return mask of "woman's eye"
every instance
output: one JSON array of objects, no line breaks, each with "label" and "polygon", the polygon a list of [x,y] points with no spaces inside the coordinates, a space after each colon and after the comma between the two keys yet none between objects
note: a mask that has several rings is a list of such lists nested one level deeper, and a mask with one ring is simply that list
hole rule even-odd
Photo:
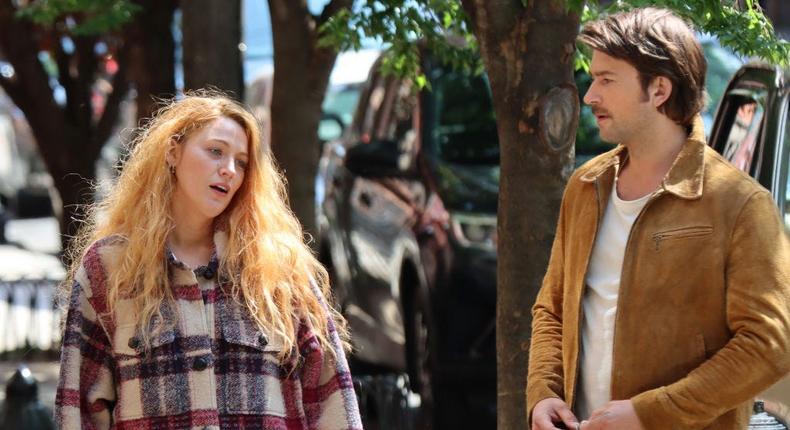
[{"label": "woman's eye", "polygon": [[210,148],[209,151],[212,155],[218,156],[222,156],[222,150],[218,148]]},{"label": "woman's eye", "polygon": [[248,164],[246,161],[238,160],[237,159],[236,165],[241,169],[246,170],[247,168]]}]

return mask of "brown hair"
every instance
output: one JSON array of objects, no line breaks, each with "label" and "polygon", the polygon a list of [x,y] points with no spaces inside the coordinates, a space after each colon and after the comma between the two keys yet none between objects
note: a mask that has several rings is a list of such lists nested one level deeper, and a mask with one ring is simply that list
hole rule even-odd
[{"label": "brown hair", "polygon": [[705,107],[705,81],[707,66],[701,46],[687,23],[669,10],[654,8],[638,8],[630,11],[614,14],[600,20],[588,23],[582,30],[577,40],[593,49],[604,53],[612,57],[626,61],[637,69],[644,92],[652,80],[659,76],[667,77],[672,82],[672,94],[658,110],[676,122],[688,128],[696,115]]}]

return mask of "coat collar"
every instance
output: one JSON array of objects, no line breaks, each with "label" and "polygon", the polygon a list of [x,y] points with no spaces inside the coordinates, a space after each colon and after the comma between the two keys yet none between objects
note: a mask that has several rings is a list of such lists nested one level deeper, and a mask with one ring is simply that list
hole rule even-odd
[{"label": "coat collar", "polygon": [[[199,275],[203,275],[207,269],[211,270],[211,273],[216,273],[219,265],[219,255],[223,255],[228,239],[228,233],[220,227],[215,227],[213,238],[213,248],[208,265],[197,267],[194,271],[198,272]],[[193,271],[193,269],[191,269],[177,258],[168,245],[165,246],[165,256],[169,265],[175,268],[188,272]]]},{"label": "coat collar", "polygon": [[[691,132],[684,145],[663,180],[661,186],[665,191],[685,199],[699,199],[702,195],[703,187],[705,142],[703,125],[701,116],[697,115],[693,122]],[[614,174],[614,166],[622,163],[627,155],[627,148],[619,144],[617,147],[605,155],[593,161],[585,173],[580,177],[581,181],[590,183],[598,181],[601,176],[610,171]]]}]

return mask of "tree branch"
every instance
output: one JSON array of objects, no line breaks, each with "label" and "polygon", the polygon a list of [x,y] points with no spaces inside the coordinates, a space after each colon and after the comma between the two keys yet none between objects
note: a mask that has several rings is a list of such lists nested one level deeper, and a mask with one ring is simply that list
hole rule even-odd
[{"label": "tree branch", "polygon": [[331,0],[324,8],[320,16],[316,20],[316,28],[318,28],[326,22],[333,16],[341,10],[345,8],[349,8],[353,5],[353,0]]}]

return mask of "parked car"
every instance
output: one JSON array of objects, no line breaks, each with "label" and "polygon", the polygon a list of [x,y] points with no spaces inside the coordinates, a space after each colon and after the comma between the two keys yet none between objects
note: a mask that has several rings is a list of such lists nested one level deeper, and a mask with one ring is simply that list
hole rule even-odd
[{"label": "parked car", "polygon": [[778,67],[760,63],[753,63],[743,66],[734,76],[727,87],[717,112],[709,143],[716,150],[737,167],[750,175],[771,192],[784,219],[786,227],[790,230],[790,188],[788,170],[790,166],[790,122],[787,118],[790,114],[790,99],[788,87],[789,72]]},{"label": "parked car", "polygon": [[50,194],[52,187],[52,180],[36,147],[32,132],[29,125],[21,112],[4,92],[0,89],[0,224],[2,219],[39,217],[52,215],[52,205]]},{"label": "parked car", "polygon": [[[354,119],[341,140],[326,145],[320,165],[318,182],[325,186],[325,196],[319,212],[320,257],[329,270],[338,300],[352,330],[354,346],[353,362],[377,366],[386,371],[406,371],[413,390],[420,395],[423,406],[442,418],[452,415],[455,421],[438,423],[442,428],[465,427],[494,428],[496,404],[495,310],[496,294],[496,214],[500,171],[498,138],[489,85],[485,75],[476,76],[445,66],[423,53],[421,67],[430,84],[431,91],[418,91],[409,81],[381,73],[380,64],[375,65],[361,96]],[[577,165],[612,147],[599,141],[590,109],[583,108],[576,148]],[[585,74],[577,74],[577,85],[582,96],[590,82]],[[730,63],[724,73],[733,73],[738,65]],[[721,50],[715,43],[709,52]]]},{"label": "parked car", "polygon": [[[752,63],[744,66],[734,75],[726,89],[716,114],[709,142],[710,146],[721,154],[734,165],[751,176],[770,191],[778,207],[786,228],[790,233],[790,85],[790,70],[761,63]],[[764,393],[762,397],[786,406],[770,412],[780,415],[782,419],[790,422],[790,377],[786,377]]]}]

